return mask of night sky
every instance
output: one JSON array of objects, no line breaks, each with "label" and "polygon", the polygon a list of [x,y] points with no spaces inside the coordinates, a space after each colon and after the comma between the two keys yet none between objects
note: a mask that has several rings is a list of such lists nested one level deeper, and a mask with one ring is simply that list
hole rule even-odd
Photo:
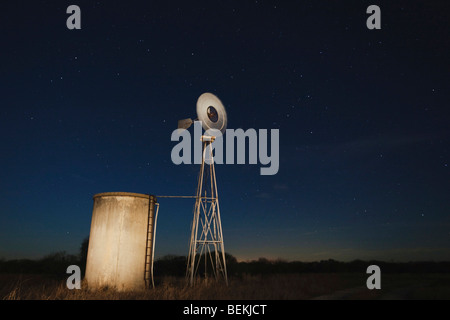
[{"label": "night sky", "polygon": [[[243,260],[261,257],[301,261],[371,259],[394,261],[431,260],[450,260],[450,66],[450,12],[443,1],[163,1],[75,1],[7,1],[0,6],[0,150],[0,258],[38,258],[57,250],[77,254],[82,240],[89,235],[94,194],[104,192],[131,192],[160,195],[195,195],[199,165],[174,165],[171,160],[171,149],[177,144],[170,139],[179,119],[194,117],[197,98],[204,92],[216,93],[228,111],[228,128],[280,129],[280,171],[274,176],[260,176],[260,165],[216,165],[224,238],[226,251]],[[193,199],[161,199],[156,236],[156,256],[188,253]],[[66,8],[73,3],[81,8],[81,30],[66,29]],[[381,30],[368,30],[366,8],[373,3],[381,6]]]}]

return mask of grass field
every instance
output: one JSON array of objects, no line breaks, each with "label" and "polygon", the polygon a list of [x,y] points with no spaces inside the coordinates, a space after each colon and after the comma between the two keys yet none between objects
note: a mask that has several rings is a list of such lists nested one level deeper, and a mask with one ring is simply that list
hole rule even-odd
[{"label": "grass field", "polygon": [[201,282],[193,288],[186,286],[183,278],[167,277],[156,279],[156,288],[139,292],[117,292],[111,289],[91,291],[82,284],[82,290],[70,290],[66,288],[65,280],[43,275],[15,274],[0,274],[0,298],[6,300],[120,300],[124,299],[141,300],[252,300],[287,300],[310,299],[349,299],[353,300],[372,299],[450,299],[450,274],[389,274],[382,276],[382,290],[367,290],[366,285],[366,274],[344,273],[307,273],[303,274],[248,275],[231,278],[228,287],[211,282],[207,283]]}]

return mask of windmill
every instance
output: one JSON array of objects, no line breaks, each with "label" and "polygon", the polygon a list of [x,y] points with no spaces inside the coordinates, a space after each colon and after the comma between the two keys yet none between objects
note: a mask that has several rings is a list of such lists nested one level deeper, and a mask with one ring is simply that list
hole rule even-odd
[{"label": "windmill", "polygon": [[[190,285],[194,285],[197,276],[199,272],[200,263],[204,263],[204,276],[207,280],[209,275],[218,280],[222,279],[228,286],[226,263],[217,184],[214,162],[213,144],[217,136],[209,135],[202,135],[201,139],[202,143],[202,160],[198,177],[198,182],[193,213],[194,213],[191,229],[190,245],[186,273],[186,278]],[[210,93],[204,93],[198,98],[197,105],[197,116],[206,132],[220,132],[224,135],[227,125],[227,116],[225,108],[219,98]],[[188,129],[194,122],[191,118],[178,121],[178,129]],[[210,273],[208,276],[208,268],[210,268]]]}]

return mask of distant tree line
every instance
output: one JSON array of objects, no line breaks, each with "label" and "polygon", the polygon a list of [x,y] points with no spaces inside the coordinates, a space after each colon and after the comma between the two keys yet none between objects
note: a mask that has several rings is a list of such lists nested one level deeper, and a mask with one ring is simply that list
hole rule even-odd
[{"label": "distant tree line", "polygon": [[230,274],[240,275],[245,273],[252,274],[269,274],[292,273],[366,273],[368,265],[378,265],[384,273],[446,273],[450,272],[450,262],[404,262],[390,262],[370,260],[371,261],[356,260],[349,262],[342,262],[330,259],[316,262],[307,262],[293,261],[289,262],[281,260],[270,260],[263,258],[257,260],[248,262],[238,262],[229,265]]},{"label": "distant tree line", "polygon": [[[236,258],[230,254],[225,253],[228,276],[242,276],[246,274],[253,275],[262,274],[267,275],[271,274],[302,273],[365,273],[369,265],[378,265],[384,273],[450,273],[450,261],[442,262],[423,261],[419,262],[401,262],[369,261],[356,260],[349,262],[342,262],[330,259],[316,262],[285,261],[280,259],[272,260],[261,258],[252,261],[238,262]],[[65,277],[67,266],[72,265],[78,265],[84,275],[86,264],[89,239],[85,238],[80,247],[79,254],[73,255],[62,252],[53,253],[36,260],[26,259],[6,260],[0,258],[0,273],[26,273],[59,275]],[[154,263],[154,273],[155,277],[164,276],[184,276],[186,272],[187,256],[168,255],[157,259]],[[201,256],[198,270],[198,274],[204,274],[205,264],[205,256]],[[211,271],[211,265],[208,257],[206,265],[207,272]]]},{"label": "distant tree line", "polygon": [[[285,261],[280,259],[274,260],[269,260],[265,258],[259,258],[258,260],[239,262],[231,254],[226,254],[227,269],[229,276],[242,276],[246,274],[252,275],[263,274],[263,275],[276,274],[309,273],[366,273],[368,265],[378,265],[384,273],[450,273],[450,261],[446,262],[435,262],[431,261],[415,262],[388,262],[371,260],[371,261],[356,260],[349,262],[342,262],[330,259],[316,262]],[[154,264],[154,270],[155,276],[165,275],[180,276],[185,275],[187,258],[184,256],[175,256],[169,255],[156,260]],[[203,274],[204,267],[201,259],[199,266],[199,274]],[[209,265],[207,268],[211,269]]]},{"label": "distant tree line", "polygon": [[84,275],[87,258],[88,242],[88,238],[83,240],[78,255],[68,254],[64,251],[49,254],[40,259],[33,260],[31,259],[16,259],[10,260],[0,259],[0,273],[15,273],[38,274],[49,274],[63,277],[67,276],[66,272],[68,265],[78,265]]},{"label": "distant tree line", "polygon": [[0,260],[0,273],[24,273],[61,275],[65,275],[67,267],[74,264],[79,265],[80,261],[79,257],[75,255],[70,255],[63,251],[50,254],[40,259],[34,260],[28,259]]}]

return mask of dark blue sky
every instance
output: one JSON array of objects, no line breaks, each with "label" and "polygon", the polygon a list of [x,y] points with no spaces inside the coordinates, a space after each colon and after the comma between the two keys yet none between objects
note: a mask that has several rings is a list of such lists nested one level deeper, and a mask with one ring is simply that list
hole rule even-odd
[{"label": "dark blue sky", "polygon": [[[171,134],[180,118],[195,117],[195,104],[200,93],[212,92],[219,96],[228,110],[228,128],[280,129],[280,170],[276,176],[259,176],[260,165],[221,165],[216,167],[226,251],[243,260],[261,257],[306,261],[325,259],[450,260],[450,131],[449,92],[450,14],[442,1],[291,1],[200,1],[196,2],[110,1],[9,1],[0,8],[0,149],[0,258],[36,258],[55,251],[77,252],[82,240],[89,235],[94,193],[122,191],[162,195],[194,195],[199,165],[174,165],[171,161]],[[161,199],[156,242],[156,255],[187,254],[193,201],[181,199]],[[366,29],[366,9],[371,3],[381,6],[382,30]],[[66,29],[66,8],[72,3],[81,7],[82,30]]]}]

